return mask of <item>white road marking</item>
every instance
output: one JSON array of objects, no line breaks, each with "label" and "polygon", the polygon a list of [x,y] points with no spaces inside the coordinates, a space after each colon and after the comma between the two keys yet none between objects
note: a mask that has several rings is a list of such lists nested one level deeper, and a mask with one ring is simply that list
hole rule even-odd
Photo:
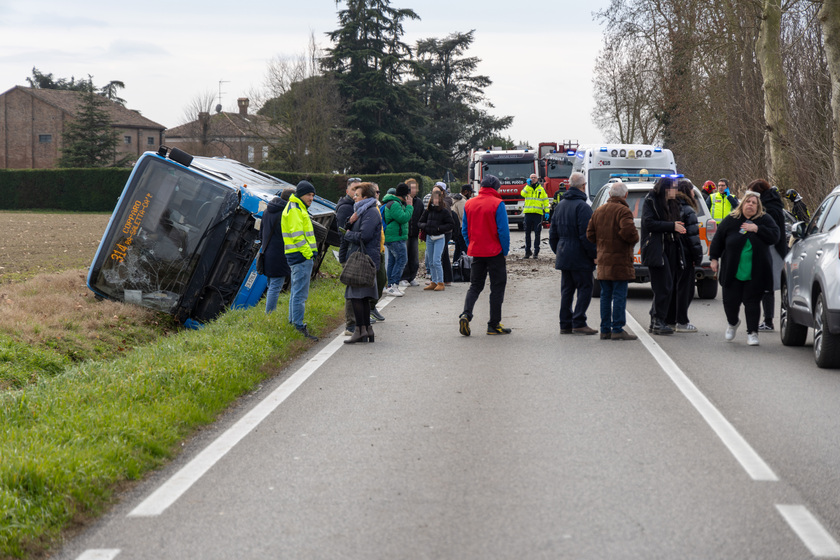
[{"label": "white road marking", "polygon": [[840,545],[804,505],[781,505],[777,504],[776,508],[814,556],[820,558],[840,558]]},{"label": "white road marking", "polygon": [[[182,495],[231,449],[257,426],[281,404],[339,349],[343,347],[344,335],[340,334],[282,384],[181,469],[129,513],[127,517],[147,517],[160,515]],[[379,307],[387,305],[394,298],[385,298]]]},{"label": "white road marking", "polygon": [[76,560],[112,560],[120,553],[120,549],[89,549],[78,556]]},{"label": "white road marking", "polygon": [[777,477],[772,470],[728,421],[693,383],[667,354],[653,339],[628,311],[627,316],[627,322],[642,343],[683,394],[701,415],[754,481],[778,481]]}]

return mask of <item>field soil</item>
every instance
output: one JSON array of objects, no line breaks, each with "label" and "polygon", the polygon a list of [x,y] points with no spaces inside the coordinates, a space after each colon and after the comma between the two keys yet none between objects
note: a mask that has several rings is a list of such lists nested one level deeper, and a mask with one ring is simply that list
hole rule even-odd
[{"label": "field soil", "polygon": [[0,212],[0,284],[25,280],[39,274],[56,272],[68,269],[81,269],[90,266],[111,214],[85,213],[56,213]]}]

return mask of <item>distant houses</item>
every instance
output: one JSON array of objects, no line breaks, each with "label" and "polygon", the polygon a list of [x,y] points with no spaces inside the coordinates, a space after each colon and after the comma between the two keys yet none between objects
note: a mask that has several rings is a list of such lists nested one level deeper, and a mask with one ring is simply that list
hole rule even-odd
[{"label": "distant houses", "polygon": [[[11,169],[32,169],[56,167],[61,154],[63,132],[68,121],[75,117],[83,101],[84,93],[75,91],[33,88],[16,86],[0,95],[0,168]],[[164,126],[114,102],[108,102],[104,107],[119,133],[118,158],[128,153],[135,161],[144,151],[155,150],[164,142]]]},{"label": "distant houses", "polygon": [[[133,162],[145,151],[156,151],[161,144],[181,149],[193,155],[225,157],[256,165],[268,159],[270,148],[283,133],[280,129],[270,124],[268,118],[248,113],[249,101],[246,97],[238,100],[239,113],[217,111],[214,115],[203,111],[196,120],[170,129],[114,102],[108,102],[105,107],[119,136],[118,157],[129,154]],[[0,169],[33,169],[57,167],[62,147],[62,136],[67,122],[75,118],[82,103],[84,93],[65,90],[42,89],[16,86],[0,95]]]}]

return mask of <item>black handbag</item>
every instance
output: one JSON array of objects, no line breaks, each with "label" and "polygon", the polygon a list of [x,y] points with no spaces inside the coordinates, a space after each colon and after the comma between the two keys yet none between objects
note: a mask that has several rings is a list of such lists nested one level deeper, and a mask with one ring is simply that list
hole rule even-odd
[{"label": "black handbag", "polygon": [[377,270],[370,256],[366,253],[364,243],[360,240],[359,242],[360,248],[348,257],[339,278],[340,281],[347,286],[360,288],[365,287],[372,287],[374,284]]}]

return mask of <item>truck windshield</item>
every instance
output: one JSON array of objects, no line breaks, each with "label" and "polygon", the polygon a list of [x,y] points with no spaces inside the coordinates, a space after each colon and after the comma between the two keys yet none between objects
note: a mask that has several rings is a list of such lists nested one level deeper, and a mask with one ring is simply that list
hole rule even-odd
[{"label": "truck windshield", "polygon": [[489,161],[483,163],[483,176],[491,174],[497,177],[502,184],[508,184],[523,183],[531,174],[536,172],[534,162],[522,161],[517,162],[503,161]]},{"label": "truck windshield", "polygon": [[573,166],[571,162],[550,162],[547,166],[547,176],[550,178],[568,179],[571,175]]},{"label": "truck windshield", "polygon": [[232,190],[189,170],[157,157],[146,157],[139,163],[105,234],[91,273],[91,287],[114,299],[140,304],[163,312],[173,312],[190,280],[204,245],[208,229],[217,222],[226,200],[230,198]]}]

